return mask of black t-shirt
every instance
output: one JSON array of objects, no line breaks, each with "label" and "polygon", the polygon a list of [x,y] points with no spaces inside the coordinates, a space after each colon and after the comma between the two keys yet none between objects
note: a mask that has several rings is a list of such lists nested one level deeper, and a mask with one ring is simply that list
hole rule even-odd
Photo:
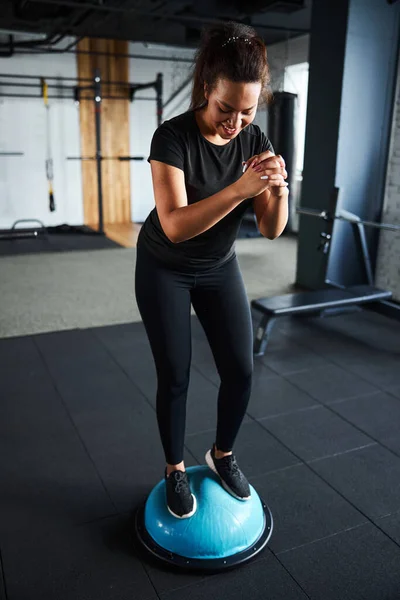
[{"label": "black t-shirt", "polygon": [[[257,154],[267,150],[273,151],[272,145],[257,125],[251,124],[244,129],[232,140],[225,145],[217,145],[207,140],[201,133],[196,120],[194,111],[188,111],[170,120],[164,122],[155,132],[152,139],[150,155],[147,161],[156,160],[181,169],[184,173],[188,205],[211,196],[237,181],[241,177],[243,168],[242,162]],[[163,231],[158,215],[156,207],[150,213],[140,231],[138,244],[142,244],[159,260],[178,270],[191,271],[202,271],[221,265],[235,255],[235,241],[242,218],[252,201],[251,198],[244,201],[208,230],[188,240],[178,243],[171,242]]]}]

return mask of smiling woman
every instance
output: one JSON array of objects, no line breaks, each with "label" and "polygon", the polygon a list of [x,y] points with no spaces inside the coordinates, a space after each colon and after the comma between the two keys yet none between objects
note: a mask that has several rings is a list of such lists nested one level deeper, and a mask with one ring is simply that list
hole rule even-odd
[{"label": "smiling woman", "polygon": [[253,123],[259,103],[268,99],[269,70],[264,42],[251,27],[235,23],[215,25],[204,32],[202,43],[196,55],[191,106],[188,111],[162,124],[154,134],[149,157],[156,205],[142,227],[137,243],[136,300],[150,341],[157,372],[157,418],[167,465],[165,472],[167,508],[175,518],[190,518],[196,511],[196,498],[191,492],[183,461],[186,407],[191,355],[190,309],[192,305],[205,331],[213,352],[221,380],[218,398],[218,415],[216,436],[206,456],[207,465],[218,475],[225,490],[240,501],[249,501],[251,494],[248,481],[237,465],[232,449],[247,408],[251,390],[253,359],[252,325],[249,306],[235,251],[235,240],[244,214],[252,203],[258,219],[261,233],[272,240],[278,236],[286,224],[287,208],[286,171],[282,157],[275,156],[271,144],[259,127]]},{"label": "smiling woman", "polygon": [[196,111],[196,116],[204,137],[217,144],[224,145],[236,136],[254,120],[261,90],[261,82],[252,83],[234,82],[220,78],[213,87],[205,82],[204,89],[204,96],[207,101],[207,111],[201,108]]}]

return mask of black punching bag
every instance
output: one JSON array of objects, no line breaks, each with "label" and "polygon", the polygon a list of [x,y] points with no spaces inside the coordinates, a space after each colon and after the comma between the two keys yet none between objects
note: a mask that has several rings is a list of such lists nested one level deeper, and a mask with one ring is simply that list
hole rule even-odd
[{"label": "black punching bag", "polygon": [[288,175],[287,180],[289,187],[289,217],[288,224],[286,229],[290,231],[294,228],[292,226],[293,216],[293,209],[292,205],[295,180],[295,125],[296,113],[297,95],[287,92],[274,92],[272,102],[269,107],[268,118],[268,137],[272,143],[276,154],[280,154],[284,158]]}]

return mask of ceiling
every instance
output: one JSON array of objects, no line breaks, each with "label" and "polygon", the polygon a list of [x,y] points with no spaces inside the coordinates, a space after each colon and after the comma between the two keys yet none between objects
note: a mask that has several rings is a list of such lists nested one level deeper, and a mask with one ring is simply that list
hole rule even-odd
[{"label": "ceiling", "polygon": [[[78,40],[84,36],[126,40],[186,47],[194,47],[198,44],[202,27],[214,21],[225,21],[230,19],[252,25],[269,45],[309,32],[311,17],[311,0],[123,0],[0,0],[0,32],[1,36],[0,55],[5,56],[21,51],[50,49],[62,45],[64,38],[73,36]],[[71,44],[68,51],[73,52],[75,45]]]}]

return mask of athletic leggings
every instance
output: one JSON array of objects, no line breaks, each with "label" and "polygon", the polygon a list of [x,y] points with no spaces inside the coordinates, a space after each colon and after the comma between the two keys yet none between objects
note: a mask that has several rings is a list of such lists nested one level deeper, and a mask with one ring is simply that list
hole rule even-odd
[{"label": "athletic leggings", "polygon": [[253,335],[250,309],[237,259],[233,258],[222,266],[200,273],[184,273],[164,265],[145,248],[138,244],[135,283],[137,304],[148,336],[156,367],[158,385],[156,403],[157,421],[167,464],[177,464],[183,461],[187,396],[191,359],[191,304],[203,327],[212,351],[221,381],[218,397],[216,443],[218,449],[227,452],[231,451],[247,408],[251,391],[253,364],[252,339]]}]

